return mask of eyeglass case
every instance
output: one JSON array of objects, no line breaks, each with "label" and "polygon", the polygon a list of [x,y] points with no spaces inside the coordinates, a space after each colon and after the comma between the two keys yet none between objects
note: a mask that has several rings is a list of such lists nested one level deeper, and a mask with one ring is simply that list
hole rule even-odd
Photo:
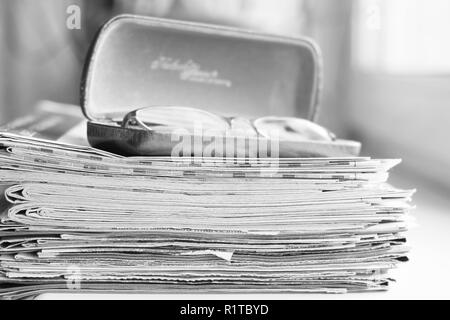
[{"label": "eyeglass case", "polygon": [[[253,118],[270,115],[279,116],[294,116],[314,121],[317,117],[322,77],[321,58],[317,47],[310,39],[280,37],[225,27],[130,15],[121,15],[107,22],[97,34],[86,60],[81,85],[81,104],[83,112],[88,120],[88,138],[91,146],[124,155],[170,155],[171,148],[170,137],[153,132],[138,129],[122,128],[121,121],[126,114],[136,109],[153,106],[182,106],[201,109],[226,116],[238,116]],[[290,156],[298,155],[295,151]],[[349,151],[344,147],[343,152]]]}]

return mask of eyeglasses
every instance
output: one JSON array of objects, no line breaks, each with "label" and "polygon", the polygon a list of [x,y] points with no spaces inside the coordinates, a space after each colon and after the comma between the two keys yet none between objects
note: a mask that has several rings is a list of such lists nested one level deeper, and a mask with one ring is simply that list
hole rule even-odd
[{"label": "eyeglasses", "polygon": [[125,128],[136,128],[149,131],[163,133],[173,133],[180,129],[186,134],[192,135],[229,136],[262,137],[268,139],[274,138],[287,141],[326,141],[330,142],[336,140],[336,136],[326,129],[314,123],[307,120],[291,117],[265,117],[257,119],[253,121],[240,117],[228,118],[199,109],[186,107],[168,106],[154,106],[135,110],[127,114],[124,118],[122,125]]},{"label": "eyeglasses", "polygon": [[159,106],[155,107],[149,107],[136,110],[131,112],[126,115],[122,123],[123,128],[139,128],[151,131],[166,133],[181,129],[185,130],[190,134],[200,131],[213,131],[219,133],[224,133],[231,129],[229,119],[200,109],[184,107],[166,106]]}]

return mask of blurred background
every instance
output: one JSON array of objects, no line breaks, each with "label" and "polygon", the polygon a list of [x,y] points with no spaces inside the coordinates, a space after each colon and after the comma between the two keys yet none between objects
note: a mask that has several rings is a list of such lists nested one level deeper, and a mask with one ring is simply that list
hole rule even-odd
[{"label": "blurred background", "polygon": [[[426,188],[447,196],[450,190],[450,45],[450,0],[442,0],[214,0],[0,0],[0,123],[28,113],[38,101],[44,99],[78,105],[80,76],[87,49],[97,29],[109,18],[120,13],[131,13],[235,26],[276,34],[312,37],[319,45],[324,56],[325,80],[319,122],[335,132],[340,137],[363,141],[363,154],[378,157],[404,158],[404,163],[398,170],[398,183]],[[65,25],[73,4],[80,8],[81,18],[80,28],[70,29]]]}]

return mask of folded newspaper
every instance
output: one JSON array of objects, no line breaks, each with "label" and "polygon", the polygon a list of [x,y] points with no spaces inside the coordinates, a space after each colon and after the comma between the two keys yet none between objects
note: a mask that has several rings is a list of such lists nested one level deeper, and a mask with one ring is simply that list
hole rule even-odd
[{"label": "folded newspaper", "polygon": [[126,158],[88,147],[82,133],[84,122],[79,114],[55,104],[44,103],[37,114],[11,124],[0,131],[0,182],[4,190],[0,229],[0,298],[11,299],[32,298],[49,292],[114,293],[210,293],[250,292],[265,293],[343,293],[387,289],[392,281],[387,272],[408,259],[405,234],[413,190],[398,190],[387,184],[388,172],[400,161],[375,159],[365,157],[258,159],[192,158]]}]

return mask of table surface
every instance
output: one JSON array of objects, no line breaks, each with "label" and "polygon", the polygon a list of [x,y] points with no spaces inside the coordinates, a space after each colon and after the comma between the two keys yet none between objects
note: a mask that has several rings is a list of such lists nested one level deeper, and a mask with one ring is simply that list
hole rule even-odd
[{"label": "table surface", "polygon": [[[417,206],[412,215],[415,220],[407,235],[408,244],[411,248],[410,261],[400,265],[398,269],[392,270],[390,274],[396,280],[389,291],[338,295],[316,294],[213,294],[206,295],[197,294],[159,294],[155,295],[85,294],[55,293],[43,295],[38,299],[149,299],[200,300],[204,299],[213,300],[223,299],[228,300],[261,300],[265,299],[274,300],[351,299],[449,299],[450,278],[449,274],[450,268],[450,197],[434,186],[423,183],[414,198],[414,202]],[[415,185],[410,183],[402,185]]]}]

